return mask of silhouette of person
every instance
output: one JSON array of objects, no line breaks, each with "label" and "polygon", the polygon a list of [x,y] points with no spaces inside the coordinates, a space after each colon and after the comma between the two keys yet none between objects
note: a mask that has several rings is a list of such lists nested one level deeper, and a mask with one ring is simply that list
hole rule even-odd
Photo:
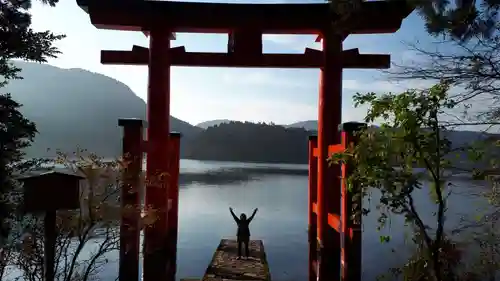
[{"label": "silhouette of person", "polygon": [[258,208],[255,209],[252,214],[248,219],[246,215],[247,214],[242,213],[239,218],[235,215],[232,208],[230,207],[229,209],[231,214],[238,226],[237,231],[238,254],[237,260],[241,258],[241,252],[242,244],[244,244],[245,248],[245,255],[247,259],[249,256],[249,248],[250,234],[249,225],[258,210]]}]

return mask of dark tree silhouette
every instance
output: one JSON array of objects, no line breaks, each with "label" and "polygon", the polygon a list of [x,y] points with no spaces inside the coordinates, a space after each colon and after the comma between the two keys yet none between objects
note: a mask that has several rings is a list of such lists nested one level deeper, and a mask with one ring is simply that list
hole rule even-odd
[{"label": "dark tree silhouette", "polygon": [[[0,82],[0,86],[8,82],[9,79],[19,79],[18,73],[20,69],[12,64],[9,60],[16,59],[39,62],[46,62],[46,58],[53,57],[60,53],[57,48],[53,46],[53,42],[64,38],[64,35],[56,35],[49,31],[35,32],[31,27],[31,16],[29,12],[32,0],[8,0],[0,2],[0,74],[4,80]],[[58,0],[41,0],[42,2],[51,6],[55,6]]]},{"label": "dark tree silhouette", "polygon": [[[32,162],[21,162],[24,154],[22,150],[30,145],[34,138],[37,131],[34,123],[28,120],[19,112],[20,104],[11,99],[11,95],[0,95],[0,189],[0,215],[2,219],[0,231],[1,231],[0,239],[4,239],[8,237],[10,228],[10,223],[13,218],[17,201],[17,197],[15,191],[16,182],[12,178],[13,173],[29,166]],[[1,245],[6,242],[0,240]]]},{"label": "dark tree silhouette", "polygon": [[[12,79],[22,79],[19,75],[20,69],[11,63],[11,59],[19,59],[28,61],[45,62],[47,58],[56,56],[60,52],[53,45],[54,41],[62,39],[64,35],[55,35],[49,31],[35,32],[31,27],[31,16],[29,12],[32,1],[28,0],[7,0],[0,3],[0,87],[4,86]],[[21,168],[18,164],[22,160],[23,154],[22,150],[30,145],[36,133],[35,124],[26,119],[19,111],[21,105],[13,100],[9,94],[1,93],[0,98],[0,226],[0,263],[2,259],[2,249],[5,245],[5,240],[9,235],[11,219],[13,218],[14,204],[12,195],[16,185],[11,174]],[[42,0],[43,3],[54,6],[59,0]],[[23,165],[27,166],[28,162]]]},{"label": "dark tree silhouette", "polygon": [[[426,30],[432,35],[448,35],[455,39],[465,41],[475,36],[481,36],[485,38],[490,38],[494,35],[498,18],[498,12],[500,8],[500,0],[459,0],[455,1],[447,0],[386,0],[389,1],[405,1],[411,6],[415,8],[425,21]],[[332,3],[334,11],[345,17],[359,9],[361,3],[367,0],[327,0]]]},{"label": "dark tree silhouette", "polygon": [[261,123],[239,122],[233,121],[208,128],[188,142],[186,146],[186,154],[185,158],[191,159],[208,160],[231,161],[259,162],[276,163],[307,163],[307,152],[308,136],[315,133],[306,130],[302,128],[288,128],[278,125]]}]

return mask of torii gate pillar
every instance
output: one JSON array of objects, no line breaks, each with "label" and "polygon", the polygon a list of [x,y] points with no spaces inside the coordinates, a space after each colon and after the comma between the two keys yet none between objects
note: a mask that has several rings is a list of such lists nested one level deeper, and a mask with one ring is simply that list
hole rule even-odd
[{"label": "torii gate pillar", "polygon": [[338,280],[340,269],[340,234],[329,226],[328,228],[328,213],[340,214],[340,202],[339,198],[340,190],[340,179],[341,173],[340,168],[336,165],[328,166],[328,145],[340,142],[340,134],[337,128],[341,124],[342,106],[342,73],[343,69],[342,56],[342,36],[330,30],[324,30],[322,33],[323,40],[322,41],[324,65],[321,69],[320,74],[319,97],[318,128],[318,156],[317,201],[318,249],[320,258],[318,272],[319,280]]},{"label": "torii gate pillar", "polygon": [[169,150],[170,128],[169,124],[170,110],[170,70],[171,66],[169,53],[170,43],[170,31],[162,27],[150,30],[147,113],[148,126],[147,133],[147,146],[146,190],[145,207],[147,211],[152,209],[157,221],[145,228],[143,275],[145,280],[167,280],[167,273],[171,264],[168,256],[167,207],[169,175],[174,174],[170,171]]}]

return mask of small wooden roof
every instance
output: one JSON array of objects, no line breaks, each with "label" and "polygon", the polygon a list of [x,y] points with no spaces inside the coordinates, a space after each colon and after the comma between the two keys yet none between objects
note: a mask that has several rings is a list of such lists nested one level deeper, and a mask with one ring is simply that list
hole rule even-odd
[{"label": "small wooden roof", "polygon": [[84,179],[86,178],[82,176],[72,172],[59,170],[41,170],[39,171],[33,171],[25,174],[19,175],[21,176],[16,177],[16,179],[21,181],[34,178],[39,178],[51,176],[62,177],[72,178],[79,179]]},{"label": "small wooden roof", "polygon": [[[329,27],[335,19],[329,3],[287,4],[240,4],[183,2],[131,0],[77,0],[77,4],[90,15],[91,23],[100,29],[107,29],[137,31],[149,31],[154,27],[169,27],[174,32],[227,33],[237,29],[251,29],[270,34],[317,34]],[[361,9],[352,15],[349,25],[351,34],[393,33],[398,30],[403,19],[413,11],[404,1],[370,1],[363,3]]]}]

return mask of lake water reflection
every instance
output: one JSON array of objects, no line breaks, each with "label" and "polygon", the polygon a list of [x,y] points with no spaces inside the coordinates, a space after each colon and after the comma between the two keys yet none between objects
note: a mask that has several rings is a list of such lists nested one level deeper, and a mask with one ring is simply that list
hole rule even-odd
[{"label": "lake water reflection", "polygon": [[[190,160],[181,160],[181,183],[179,213],[179,231],[177,279],[203,276],[205,269],[222,237],[234,237],[236,229],[228,210],[230,206],[234,208],[236,213],[243,212],[249,213],[258,206],[259,210],[251,226],[252,239],[262,239],[265,246],[273,280],[281,281],[306,280],[307,276],[307,165],[254,164],[225,162],[206,162]],[[376,231],[377,213],[372,213],[363,220],[363,280],[375,280],[377,275],[400,262],[403,254],[399,251],[404,249],[404,228],[402,218],[396,217],[392,218],[391,229],[383,232],[391,232],[393,239],[387,246],[379,243],[380,233]],[[456,225],[461,214],[471,213],[473,209],[481,205],[481,200],[461,194],[477,188],[471,181],[456,181],[449,207],[448,222]],[[424,220],[431,218],[434,209],[426,190],[422,190],[416,197],[417,207],[424,213]],[[101,274],[101,280],[114,281],[117,275],[117,263],[109,263]],[[373,204],[378,200],[374,194],[371,202],[367,199],[364,204]],[[116,260],[118,255],[113,253],[109,260]],[[394,248],[399,250],[395,255],[390,250]]]},{"label": "lake water reflection", "polygon": [[[219,171],[227,171],[221,174],[233,179],[239,178],[234,174],[248,174],[240,181],[236,180],[222,183],[191,182],[183,184],[180,195],[180,232],[178,270],[178,277],[194,277],[202,275],[221,237],[232,237],[235,233],[235,227],[229,215],[228,206],[234,207],[236,212],[249,212],[257,206],[259,211],[251,227],[253,238],[264,240],[273,280],[307,280],[307,180],[306,165],[255,164],[223,162],[205,162],[189,160],[181,160],[181,173],[210,173],[215,174]],[[391,228],[383,232],[393,235],[393,240],[387,245],[380,245],[379,234],[376,230],[378,214],[374,212],[363,220],[363,275],[365,280],[375,280],[375,276],[385,271],[388,267],[397,265],[404,254],[404,223],[401,217],[392,217]],[[448,208],[448,225],[456,225],[462,216],[481,206],[481,199],[463,195],[470,190],[477,189],[477,182],[455,180]],[[422,213],[425,219],[431,219],[435,210],[426,190],[422,190],[416,196],[417,207]],[[364,205],[373,204],[378,200],[375,193],[370,200],[366,199]],[[391,253],[393,248],[400,253]],[[302,170],[302,174],[295,170]],[[281,174],[278,169],[283,169]]]}]

